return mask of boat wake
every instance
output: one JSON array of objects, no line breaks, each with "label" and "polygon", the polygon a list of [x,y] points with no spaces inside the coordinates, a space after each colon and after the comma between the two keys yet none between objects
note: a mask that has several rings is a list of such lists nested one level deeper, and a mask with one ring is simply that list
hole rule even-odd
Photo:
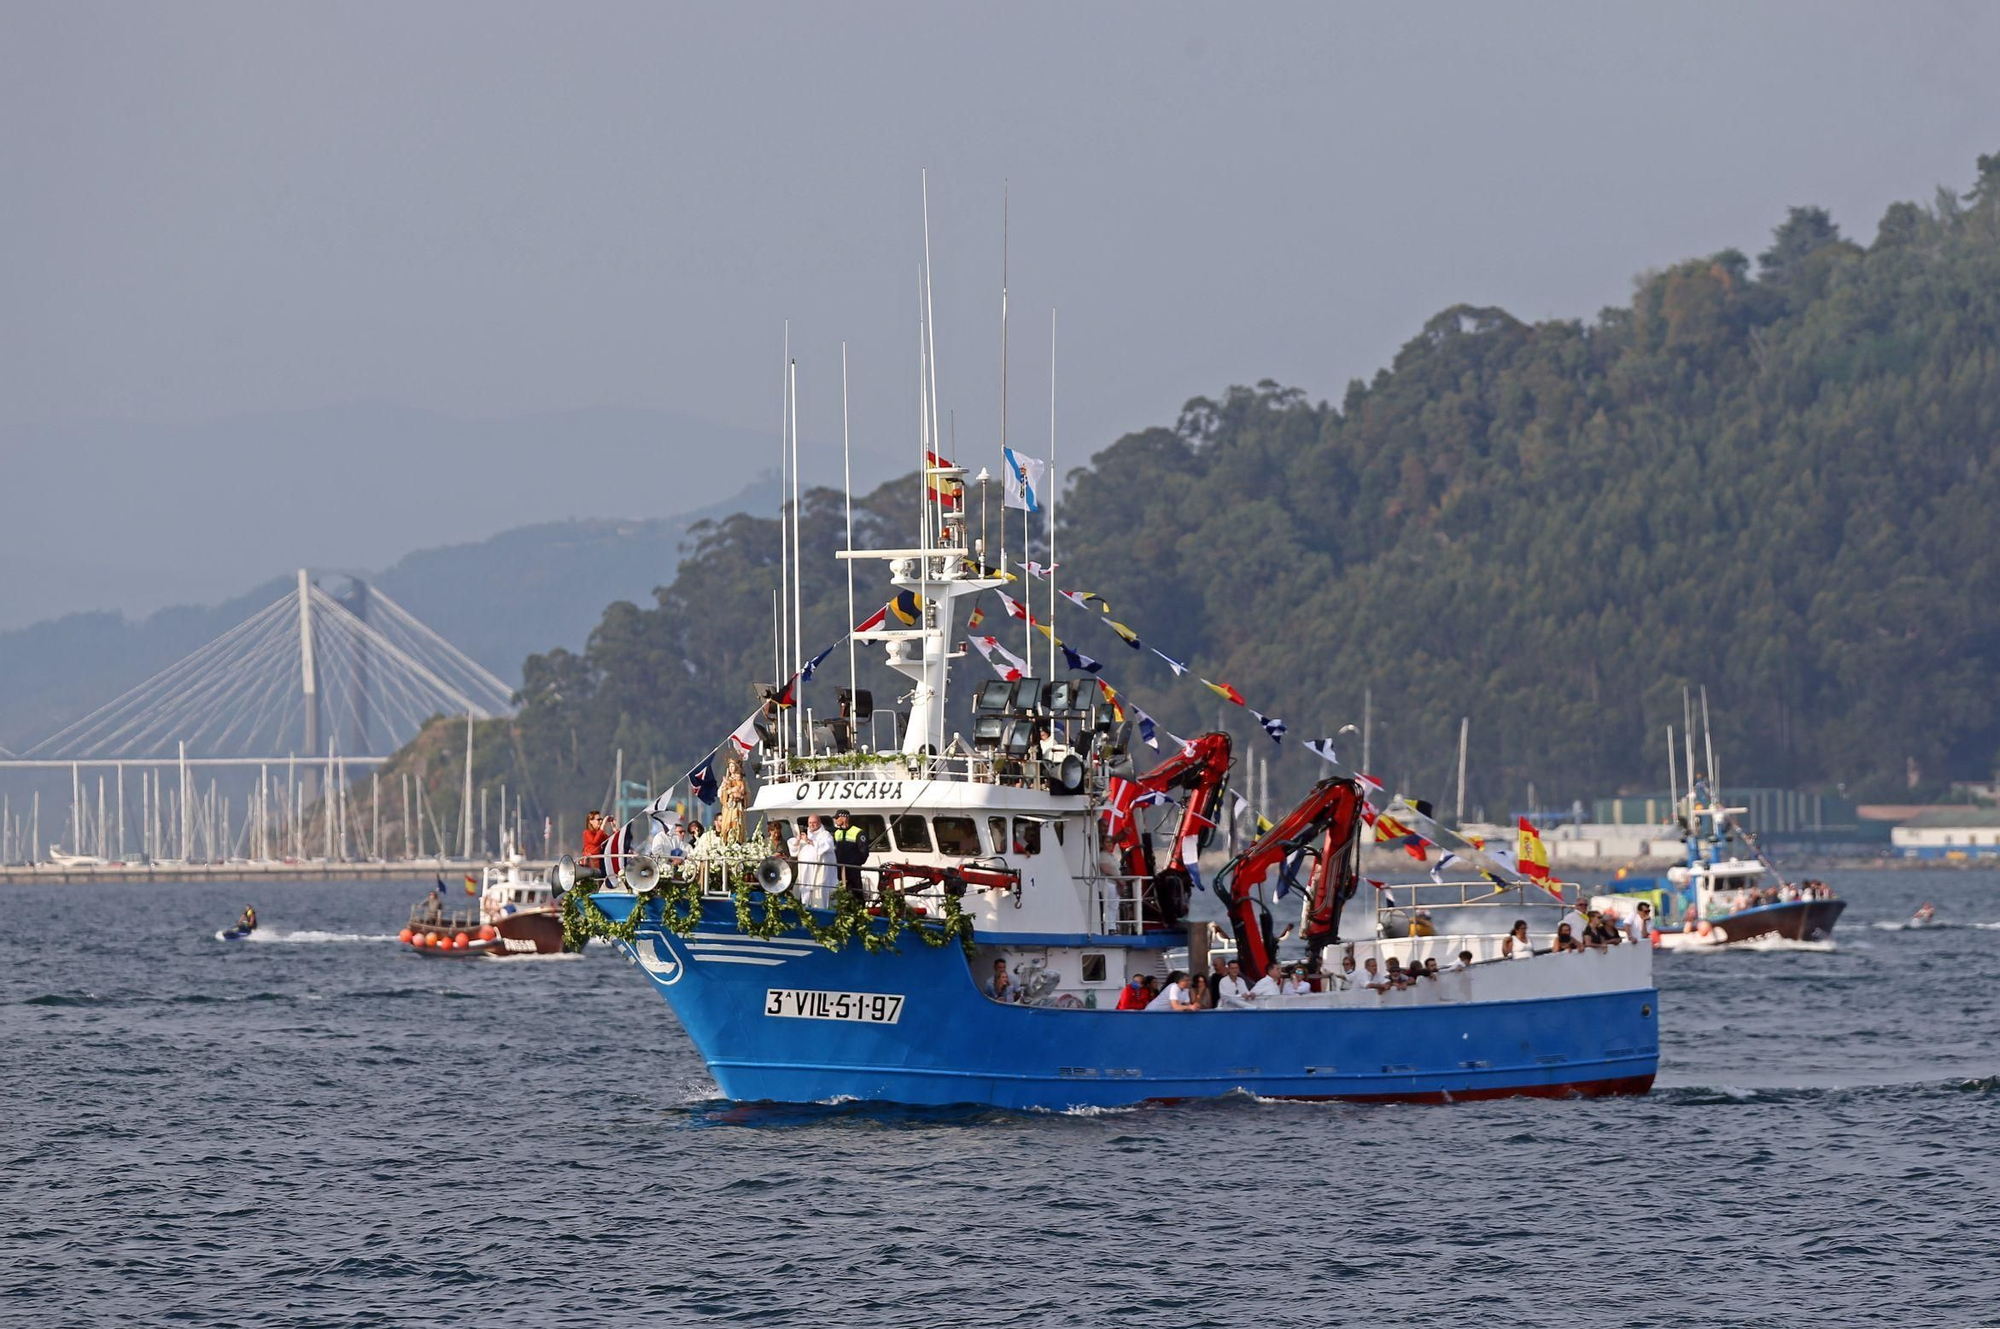
[{"label": "boat wake", "polygon": [[1656,1087],[1649,1100],[1675,1106],[1714,1106],[1734,1104],[1767,1104],[1845,1098],[1887,1098],[1932,1097],[2000,1092],[2000,1075],[1950,1077],[1946,1079],[1842,1086],[1744,1087],[1732,1085],[1695,1086],[1691,1085]]},{"label": "boat wake", "polygon": [[[394,942],[398,938],[393,934],[362,934],[309,930],[288,931],[259,929],[240,939],[242,942],[258,944],[334,944],[368,942]],[[216,941],[227,940],[223,931],[212,934]]]},{"label": "boat wake", "polygon": [[1754,952],[1788,952],[1834,953],[1840,948],[1833,939],[1806,941],[1773,936],[1766,936],[1728,943],[1692,944],[1663,947],[1681,955],[1716,954]]},{"label": "boat wake", "polygon": [[2000,921],[1963,923],[1951,921],[1934,921],[1922,923],[1911,921],[1879,920],[1870,925],[1877,930],[1894,932],[1969,929],[1984,930],[2000,930]]}]

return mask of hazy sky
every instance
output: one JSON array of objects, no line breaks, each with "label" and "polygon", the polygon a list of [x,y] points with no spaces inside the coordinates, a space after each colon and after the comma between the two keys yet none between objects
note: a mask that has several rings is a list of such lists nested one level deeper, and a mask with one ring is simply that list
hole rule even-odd
[{"label": "hazy sky", "polygon": [[[1032,453],[1046,447],[1049,307],[1060,306],[1059,425],[1069,460],[1175,412],[1186,397],[1269,376],[1327,397],[1379,367],[1434,312],[1457,301],[1500,304],[1522,317],[1585,316],[1626,296],[1635,271],[1733,244],[1756,253],[1788,204],[1819,202],[1864,241],[1889,202],[1970,184],[1975,154],[2000,150],[2000,5],[1216,5],[280,4],[88,4],[62,0],[0,10],[0,428],[102,419],[164,424],[367,401],[483,418],[608,406],[656,409],[772,432],[783,320],[791,318],[810,433],[837,438],[838,342],[850,341],[856,435],[913,449],[919,167],[929,167],[942,396],[974,461],[997,432],[1001,182],[1011,181],[1015,438]],[[5,503],[75,500],[16,488]],[[159,513],[104,514],[141,527]]]}]

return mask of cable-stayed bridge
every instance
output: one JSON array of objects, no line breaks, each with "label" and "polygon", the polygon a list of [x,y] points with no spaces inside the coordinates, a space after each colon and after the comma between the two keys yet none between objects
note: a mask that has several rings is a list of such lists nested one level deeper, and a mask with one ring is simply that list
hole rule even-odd
[{"label": "cable-stayed bridge", "polygon": [[330,592],[303,569],[295,589],[121,695],[24,750],[11,764],[127,761],[148,764],[185,755],[204,764],[239,764],[341,756],[350,761],[381,759],[412,737],[429,717],[442,714],[489,718],[509,713],[511,690],[500,679],[413,616],[384,591],[356,578],[339,578],[341,594]]},{"label": "cable-stayed bridge", "polygon": [[[67,817],[52,806],[50,828],[80,856],[119,857],[135,844],[147,859],[305,854],[308,819],[325,831],[326,857],[347,857],[349,822],[348,766],[376,767],[437,715],[489,720],[511,712],[511,688],[369,582],[354,577],[299,570],[295,588],[181,659],[17,754],[0,748],[0,772],[70,771]],[[35,861],[43,848],[40,792],[0,807],[0,861]],[[203,768],[256,768],[232,777],[244,807],[240,821],[230,817],[230,793],[211,778],[205,793],[192,773]],[[316,820],[311,814],[322,772],[328,789],[343,791]],[[355,845],[386,852],[372,807],[369,834],[355,834]],[[127,798],[126,769],[137,768],[137,800]],[[456,839],[470,844],[472,822],[467,811]],[[440,852],[447,846],[443,827],[431,827]],[[128,837],[128,811],[139,830]]]}]

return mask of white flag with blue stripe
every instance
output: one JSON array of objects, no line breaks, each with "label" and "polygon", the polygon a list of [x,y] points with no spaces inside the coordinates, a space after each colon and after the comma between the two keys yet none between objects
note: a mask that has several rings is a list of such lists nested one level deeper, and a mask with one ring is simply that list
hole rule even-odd
[{"label": "white flag with blue stripe", "polygon": [[1039,493],[1046,468],[1046,461],[1026,456],[1007,447],[1003,449],[1006,465],[1004,484],[1003,503],[1005,508],[1022,510],[1032,513],[1041,511]]}]

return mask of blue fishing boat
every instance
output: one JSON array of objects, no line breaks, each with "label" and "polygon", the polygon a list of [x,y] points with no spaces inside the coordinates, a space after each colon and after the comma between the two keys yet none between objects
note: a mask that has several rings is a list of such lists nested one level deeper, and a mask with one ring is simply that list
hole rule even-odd
[{"label": "blue fishing boat", "polygon": [[[860,726],[813,727],[795,703],[803,669],[719,751],[752,762],[758,787],[747,813],[762,829],[672,863],[637,854],[615,860],[610,876],[577,884],[574,863],[557,868],[572,942],[593,934],[614,939],[670,1006],[728,1099],[795,1103],[846,1100],[1058,1110],[1247,1093],[1286,1099],[1420,1100],[1645,1093],[1658,1067],[1658,1005],[1649,946],[1550,954],[1554,918],[1530,924],[1538,946],[1504,939],[1512,920],[1563,902],[1463,843],[1481,879],[1432,912],[1444,922],[1425,936],[1394,936],[1376,922],[1379,893],[1359,876],[1365,782],[1339,765],[1298,806],[1228,859],[1212,880],[1248,984],[1275,962],[1274,916],[1295,908],[1309,952],[1304,983],[1213,1009],[1177,1009],[1165,954],[1183,946],[1203,965],[1212,924],[1188,918],[1204,840],[1213,841],[1232,760],[1227,734],[1205,734],[1143,771],[1115,704],[1094,678],[1035,678],[1013,667],[950,700],[951,665],[968,654],[957,625],[971,597],[1004,586],[959,503],[965,472],[932,454],[913,545],[842,556],[886,561],[897,614],[869,617],[853,633],[910,681],[908,716],[881,750],[860,742]],[[1431,958],[1445,959],[1447,971],[1384,991],[1346,974]],[[1168,988],[1150,1010],[1118,1009],[1146,975]],[[832,862],[809,818],[834,826],[856,852]]]}]

